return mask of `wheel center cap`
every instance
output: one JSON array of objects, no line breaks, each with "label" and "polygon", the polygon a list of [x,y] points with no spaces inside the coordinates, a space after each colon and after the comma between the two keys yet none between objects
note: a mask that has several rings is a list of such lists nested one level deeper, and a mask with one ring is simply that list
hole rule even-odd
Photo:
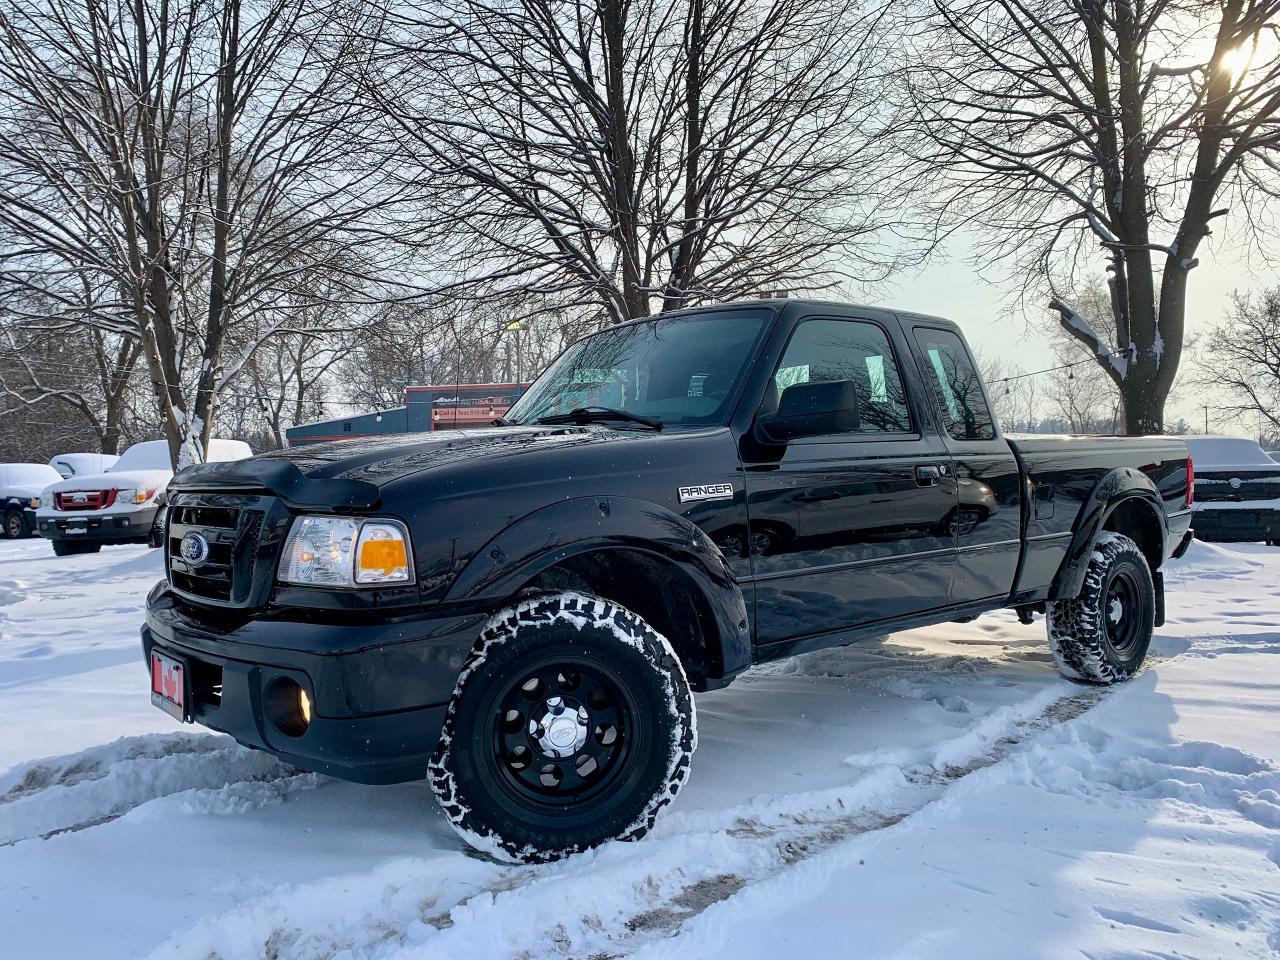
[{"label": "wheel center cap", "polygon": [[1123,616],[1123,604],[1119,599],[1113,598],[1110,603],[1109,608],[1109,618],[1113,624],[1118,624],[1121,620]]},{"label": "wheel center cap", "polygon": [[566,716],[553,721],[548,729],[547,737],[555,746],[563,748],[571,745],[577,737],[577,724]]},{"label": "wheel center cap", "polygon": [[557,759],[561,759],[574,755],[586,744],[589,716],[585,708],[562,697],[554,697],[544,702],[540,717],[534,717],[529,723],[529,733],[544,754]]}]

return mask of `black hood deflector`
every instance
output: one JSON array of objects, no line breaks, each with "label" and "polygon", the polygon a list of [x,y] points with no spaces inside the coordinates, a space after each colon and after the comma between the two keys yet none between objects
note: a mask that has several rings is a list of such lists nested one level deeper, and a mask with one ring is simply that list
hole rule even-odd
[{"label": "black hood deflector", "polygon": [[330,510],[352,509],[356,510],[371,509],[379,503],[380,493],[376,484],[361,480],[309,477],[289,460],[255,458],[246,460],[192,465],[176,475],[170,486],[170,492],[213,491],[271,492],[293,507]]}]

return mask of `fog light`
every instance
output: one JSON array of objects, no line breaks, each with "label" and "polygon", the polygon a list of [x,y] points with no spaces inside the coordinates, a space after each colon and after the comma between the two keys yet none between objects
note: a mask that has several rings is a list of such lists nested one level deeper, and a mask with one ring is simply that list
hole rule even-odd
[{"label": "fog light", "polygon": [[264,698],[264,711],[271,722],[284,734],[291,737],[300,737],[306,732],[311,721],[312,705],[309,694],[293,679],[285,677],[276,677],[267,687]]}]

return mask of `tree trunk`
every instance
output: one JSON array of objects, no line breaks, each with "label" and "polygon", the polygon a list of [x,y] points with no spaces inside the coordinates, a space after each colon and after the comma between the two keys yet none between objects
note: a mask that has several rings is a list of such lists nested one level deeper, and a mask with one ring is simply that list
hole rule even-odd
[{"label": "tree trunk", "polygon": [[628,4],[622,0],[604,0],[601,4],[601,22],[605,51],[605,76],[608,116],[606,133],[609,159],[612,165],[610,179],[614,235],[617,244],[622,277],[622,298],[621,311],[625,320],[648,316],[650,312],[647,292],[642,285],[639,252],[639,231],[634,199],[635,181],[635,162],[628,127],[626,77],[626,37]]},{"label": "tree trunk", "polygon": [[201,368],[197,383],[193,414],[199,429],[200,455],[206,455],[212,432],[217,396],[217,387],[227,319],[227,253],[231,226],[229,204],[231,168],[231,141],[234,129],[236,83],[239,52],[240,17],[240,0],[227,0],[223,14],[223,30],[218,92],[215,206],[213,222],[213,246],[208,311]]},{"label": "tree trunk", "polygon": [[674,310],[684,306],[693,273],[694,245],[697,239],[701,183],[702,120],[701,116],[703,35],[703,0],[691,0],[685,45],[688,59],[685,81],[686,102],[685,177],[680,240],[674,258],[663,306],[663,310]]}]

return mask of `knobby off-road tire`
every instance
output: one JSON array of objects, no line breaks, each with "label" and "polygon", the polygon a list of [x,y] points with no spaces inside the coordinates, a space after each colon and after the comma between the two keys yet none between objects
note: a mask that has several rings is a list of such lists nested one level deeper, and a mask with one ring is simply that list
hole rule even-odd
[{"label": "knobby off-road tire", "polygon": [[670,644],[638,615],[607,600],[570,592],[528,600],[491,618],[460,674],[429,771],[430,784],[454,829],[475,849],[510,862],[547,862],[614,839],[635,840],[644,835],[686,782],[696,741],[695,710],[685,672]]},{"label": "knobby off-road tire", "polygon": [[1067,678],[1100,684],[1111,684],[1127,680],[1136,674],[1145,659],[1154,628],[1155,596],[1151,573],[1144,555],[1129,537],[1105,531],[1095,545],[1080,594],[1073,599],[1048,603],[1047,622],[1050,645],[1060,670]]}]

